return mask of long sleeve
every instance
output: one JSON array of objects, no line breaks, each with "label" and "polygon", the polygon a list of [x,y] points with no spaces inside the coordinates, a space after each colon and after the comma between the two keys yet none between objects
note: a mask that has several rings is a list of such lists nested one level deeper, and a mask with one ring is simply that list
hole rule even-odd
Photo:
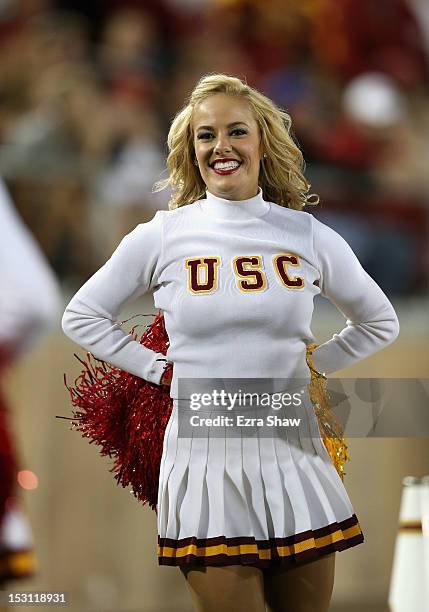
[{"label": "long sleeve", "polygon": [[313,232],[315,255],[319,263],[321,295],[329,299],[346,318],[346,326],[328,341],[320,345],[313,353],[313,365],[320,372],[330,373],[352,365],[358,361],[373,354],[393,342],[399,334],[399,322],[392,305],[381,289],[367,273],[346,241],[334,230],[313,217]]},{"label": "long sleeve", "polygon": [[81,288],[70,301],[63,315],[62,326],[66,335],[97,357],[113,365],[154,383],[159,384],[166,362],[165,356],[148,349],[132,338],[130,334],[123,331],[116,319],[124,306],[156,286],[157,270],[162,252],[162,212],[158,211],[150,222],[139,225],[123,239],[111,257]]},{"label": "long sleeve", "polygon": [[40,248],[15,211],[13,204],[2,181],[0,179],[0,350],[10,358],[15,358],[30,348],[59,321],[62,308],[62,297],[56,278]]}]

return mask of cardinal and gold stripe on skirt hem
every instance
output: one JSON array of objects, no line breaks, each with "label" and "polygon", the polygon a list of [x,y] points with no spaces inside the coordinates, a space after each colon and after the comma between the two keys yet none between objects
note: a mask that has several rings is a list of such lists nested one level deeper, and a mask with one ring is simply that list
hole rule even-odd
[{"label": "cardinal and gold stripe on skirt hem", "polygon": [[241,537],[227,538],[223,536],[201,539],[190,537],[178,540],[158,537],[158,565],[227,565],[237,564],[253,565],[261,568],[276,565],[293,565],[315,559],[322,555],[337,551],[341,551],[364,542],[364,537],[355,513],[349,518],[338,523],[337,522],[315,530],[311,530],[283,538],[272,538],[268,540],[256,540],[252,537]]}]

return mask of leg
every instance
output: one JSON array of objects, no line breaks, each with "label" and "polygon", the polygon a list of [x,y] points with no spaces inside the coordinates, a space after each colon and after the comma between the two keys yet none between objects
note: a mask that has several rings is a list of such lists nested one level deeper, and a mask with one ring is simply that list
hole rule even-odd
[{"label": "leg", "polygon": [[263,577],[262,570],[255,567],[236,565],[215,567],[191,566],[180,568],[185,577],[197,612],[265,612]]},{"label": "leg", "polygon": [[280,567],[264,570],[265,598],[271,612],[328,612],[334,583],[335,561],[335,553],[322,556],[317,560],[292,568],[284,568]]}]

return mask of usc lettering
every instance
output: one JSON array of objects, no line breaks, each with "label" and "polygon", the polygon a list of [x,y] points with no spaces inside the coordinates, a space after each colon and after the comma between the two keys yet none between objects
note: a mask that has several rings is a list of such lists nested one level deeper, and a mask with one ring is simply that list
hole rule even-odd
[{"label": "usc lettering", "polygon": [[[194,294],[215,292],[218,286],[218,268],[220,264],[220,259],[217,255],[204,257],[189,258],[185,259],[185,267],[188,272],[188,290]],[[255,255],[253,256],[237,256],[233,258],[232,266],[238,289],[243,292],[260,291],[264,290],[267,285],[266,276],[263,270],[262,256]],[[305,286],[304,278],[300,276],[293,276],[288,273],[288,266],[300,267],[300,258],[292,253],[281,253],[273,257],[273,266],[277,276],[284,287],[294,290],[301,289]]]},{"label": "usc lettering", "polygon": [[236,256],[233,261],[233,267],[235,274],[239,277],[237,280],[237,285],[240,290],[245,292],[250,291],[258,291],[263,290],[266,286],[266,279],[265,275],[261,269],[262,267],[262,260],[260,256]]},{"label": "usc lettering", "polygon": [[287,272],[286,265],[299,266],[299,258],[295,255],[290,253],[286,253],[275,256],[273,261],[275,270],[282,283],[285,286],[291,289],[299,289],[304,287],[304,279],[298,276],[290,277]]},{"label": "usc lettering", "polygon": [[[217,288],[217,269],[220,263],[220,258],[216,256],[212,257],[190,258],[185,260],[185,266],[188,271],[188,288],[191,293],[213,293]],[[202,275],[203,280],[200,279]]]}]

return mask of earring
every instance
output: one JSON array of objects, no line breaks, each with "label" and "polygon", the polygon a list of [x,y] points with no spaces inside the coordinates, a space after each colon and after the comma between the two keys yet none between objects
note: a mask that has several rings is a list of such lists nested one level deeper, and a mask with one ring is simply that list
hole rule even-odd
[{"label": "earring", "polygon": [[265,159],[267,158],[267,154],[265,152],[263,155],[264,160]]},{"label": "earring", "polygon": [[198,162],[195,158],[194,163],[194,165],[198,166]]}]

